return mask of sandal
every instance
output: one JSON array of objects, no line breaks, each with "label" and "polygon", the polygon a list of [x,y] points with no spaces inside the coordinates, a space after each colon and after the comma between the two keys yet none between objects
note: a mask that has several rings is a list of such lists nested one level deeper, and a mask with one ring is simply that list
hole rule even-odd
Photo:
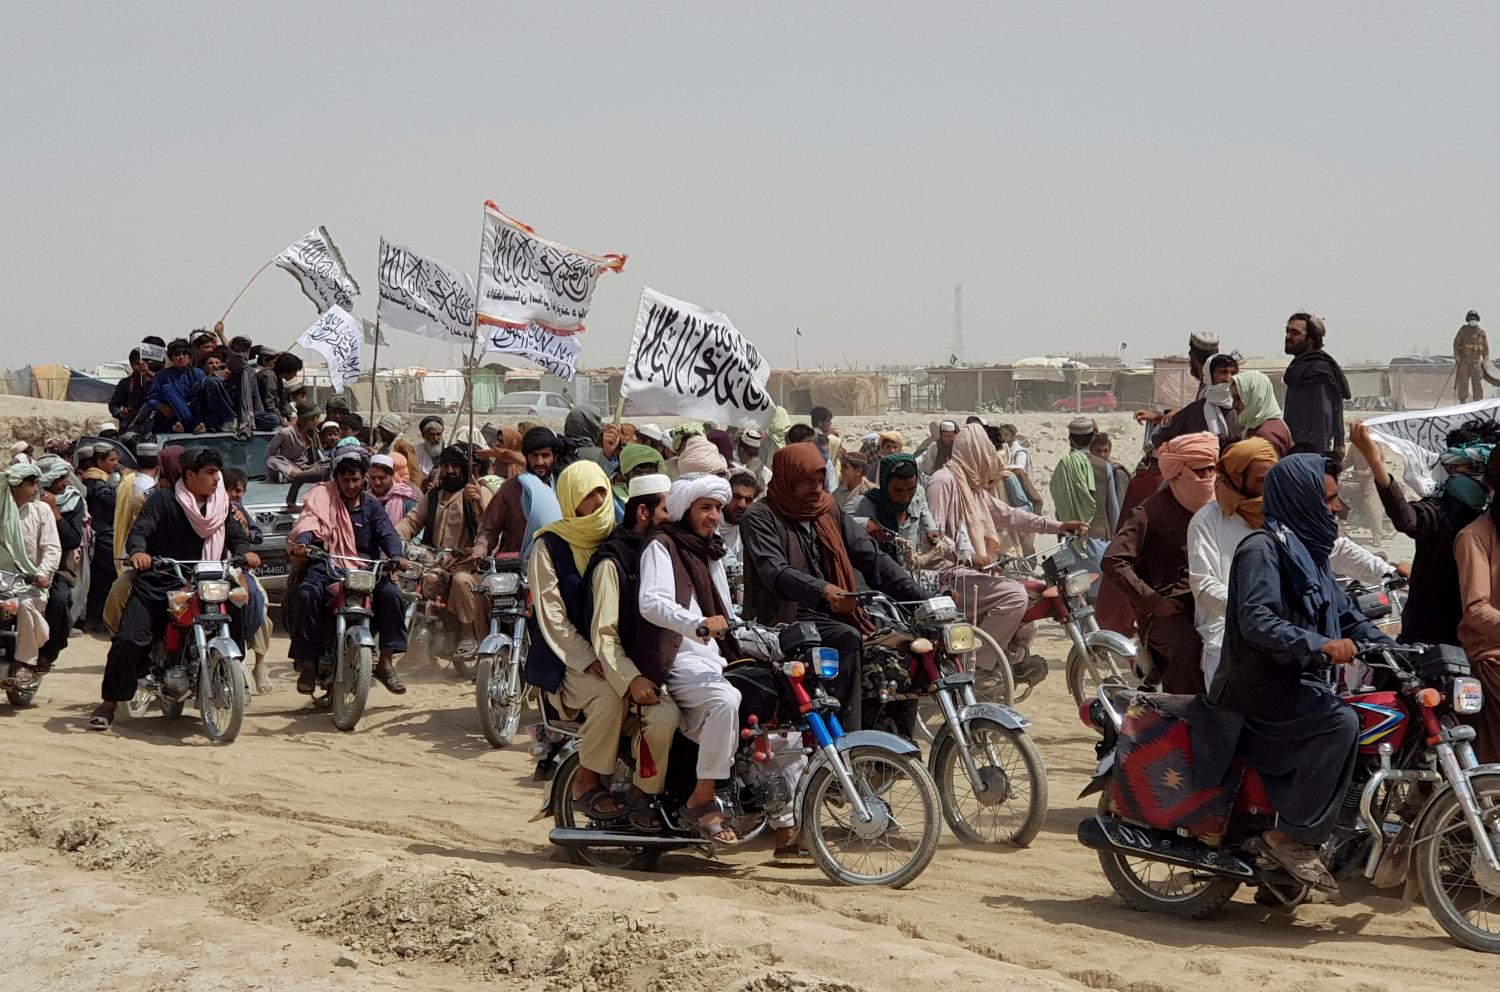
[{"label": "sandal", "polygon": [[1299,882],[1326,892],[1337,892],[1337,883],[1321,861],[1315,848],[1295,842],[1274,844],[1263,835],[1259,840],[1258,849]]},{"label": "sandal", "polygon": [[378,665],[372,673],[373,677],[383,685],[390,692],[397,695],[405,694],[407,687],[393,668],[383,665]]},{"label": "sandal", "polygon": [[115,714],[115,710],[100,704],[92,713],[87,723],[87,729],[94,731],[106,731],[111,727]]},{"label": "sandal", "polygon": [[773,849],[773,859],[780,861],[792,861],[805,860],[810,857],[810,851],[805,845],[801,831],[799,830],[793,833],[788,844],[777,846]]},{"label": "sandal", "polygon": [[698,806],[684,807],[683,813],[692,825],[702,837],[717,846],[728,846],[740,842],[734,830],[726,824],[721,806],[716,797],[710,801]]},{"label": "sandal", "polygon": [[629,800],[627,822],[631,829],[641,834],[661,834],[665,828],[664,822],[656,810],[652,797],[643,795]]},{"label": "sandal", "polygon": [[[582,814],[595,821],[613,823],[625,818],[631,813],[631,808],[623,804],[607,789],[600,785],[596,785],[570,801],[573,812]],[[604,808],[606,803],[614,805],[615,809],[611,810]]]}]

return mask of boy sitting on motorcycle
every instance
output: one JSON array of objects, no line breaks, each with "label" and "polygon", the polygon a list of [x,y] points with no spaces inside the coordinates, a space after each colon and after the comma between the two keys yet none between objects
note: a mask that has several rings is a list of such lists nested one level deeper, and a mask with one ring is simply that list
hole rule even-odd
[{"label": "boy sitting on motorcycle", "polygon": [[[335,557],[377,560],[383,556],[398,561],[402,568],[409,567],[403,557],[403,545],[380,502],[364,490],[370,455],[363,449],[351,446],[339,450],[334,458],[331,481],[318,484],[307,495],[287,548],[293,561],[306,562],[309,545],[317,545]],[[292,593],[290,656],[299,672],[297,692],[311,696],[317,685],[318,662],[325,652],[329,635],[327,590],[335,575],[326,561],[315,561],[304,570]],[[397,585],[384,575],[372,595],[373,625],[379,638],[380,656],[372,675],[394,694],[404,694],[407,688],[394,669],[394,656],[408,649],[403,602]]]}]

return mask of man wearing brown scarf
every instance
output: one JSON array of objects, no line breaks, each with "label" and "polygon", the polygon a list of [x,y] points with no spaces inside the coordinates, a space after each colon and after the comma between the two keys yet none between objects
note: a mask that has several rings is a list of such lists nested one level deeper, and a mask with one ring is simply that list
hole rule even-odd
[{"label": "man wearing brown scarf", "polygon": [[767,625],[805,619],[817,623],[823,644],[840,652],[840,675],[827,686],[832,695],[841,701],[840,722],[847,731],[861,729],[862,638],[874,628],[851,595],[861,575],[868,586],[905,602],[924,598],[923,590],[891,558],[880,551],[866,530],[844,514],[825,487],[822,455],[813,443],[796,443],[782,448],[774,456],[772,478],[766,498],[750,507],[740,527],[745,553],[745,615]]}]

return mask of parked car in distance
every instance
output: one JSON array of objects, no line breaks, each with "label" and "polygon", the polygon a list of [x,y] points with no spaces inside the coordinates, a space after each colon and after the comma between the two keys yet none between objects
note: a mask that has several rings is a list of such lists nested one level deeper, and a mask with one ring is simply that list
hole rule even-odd
[{"label": "parked car in distance", "polygon": [[1055,401],[1051,409],[1056,412],[1075,412],[1089,411],[1099,413],[1114,412],[1118,407],[1118,400],[1111,390],[1084,390],[1079,394]]},{"label": "parked car in distance", "polygon": [[498,414],[518,416],[522,415],[563,417],[572,410],[573,404],[558,393],[541,391],[524,391],[507,394],[491,412]]}]

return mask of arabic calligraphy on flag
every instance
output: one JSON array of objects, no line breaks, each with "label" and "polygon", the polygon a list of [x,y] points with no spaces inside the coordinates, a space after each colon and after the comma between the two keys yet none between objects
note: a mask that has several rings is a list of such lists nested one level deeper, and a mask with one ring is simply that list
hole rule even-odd
[{"label": "arabic calligraphy on flag", "polygon": [[472,341],[474,336],[475,293],[469,277],[436,260],[421,255],[406,247],[381,238],[378,265],[379,299],[377,309],[381,325],[433,338]]},{"label": "arabic calligraphy on flag", "polygon": [[319,226],[293,243],[276,257],[275,263],[298,280],[303,292],[315,305],[321,314],[335,305],[347,311],[352,309],[353,297],[359,293],[359,288],[350,275],[341,253],[332,241],[326,227]]},{"label": "arabic calligraphy on flag", "polygon": [[359,322],[342,307],[332,306],[298,338],[297,345],[317,351],[324,356],[335,393],[341,393],[346,384],[356,381],[360,375],[362,332]]},{"label": "arabic calligraphy on flag", "polygon": [[542,239],[530,227],[503,214],[493,202],[486,201],[476,300],[479,323],[523,329],[533,324],[554,333],[570,334],[583,331],[597,279],[603,271],[622,271],[627,258],[623,255],[592,255]]},{"label": "arabic calligraphy on flag", "polygon": [[726,314],[704,309],[644,287],[638,311],[635,332],[625,366],[622,387],[626,414],[668,414],[713,420],[718,423],[744,427],[769,427],[775,408],[766,390],[770,372],[769,365],[753,344],[743,337]]}]

